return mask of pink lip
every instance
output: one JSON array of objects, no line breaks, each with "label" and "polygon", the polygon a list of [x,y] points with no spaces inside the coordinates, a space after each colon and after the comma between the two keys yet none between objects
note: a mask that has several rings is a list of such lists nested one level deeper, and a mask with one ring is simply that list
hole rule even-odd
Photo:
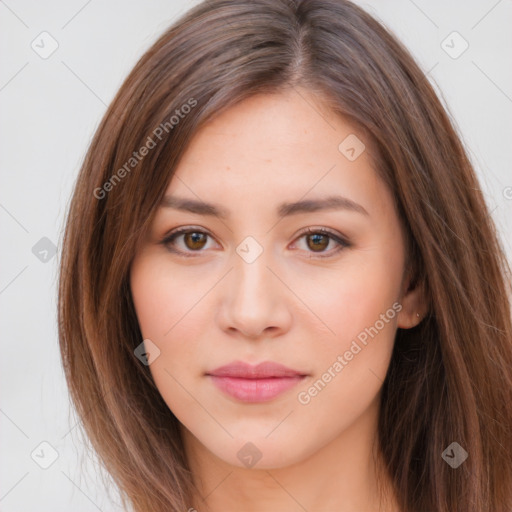
[{"label": "pink lip", "polygon": [[227,365],[218,368],[206,374],[219,389],[238,400],[251,403],[263,402],[271,400],[294,386],[304,378],[305,374],[274,362],[264,362],[254,366],[240,361],[236,361]]}]

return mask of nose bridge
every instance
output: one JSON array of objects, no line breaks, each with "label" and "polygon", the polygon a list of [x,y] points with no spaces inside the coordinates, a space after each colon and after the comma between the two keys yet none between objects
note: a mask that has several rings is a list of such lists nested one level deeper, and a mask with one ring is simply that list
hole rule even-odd
[{"label": "nose bridge", "polygon": [[290,317],[284,290],[282,285],[270,269],[275,266],[271,250],[265,248],[260,244],[256,245],[255,240],[245,239],[236,249],[236,254],[233,254],[233,270],[227,285],[224,289],[222,320],[225,328],[234,328],[248,336],[255,337],[260,335],[267,329],[274,331],[281,331],[289,325]]},{"label": "nose bridge", "polygon": [[241,243],[237,248],[234,257],[234,273],[233,271],[234,292],[237,297],[237,301],[241,301],[254,302],[253,306],[261,306],[265,303],[271,302],[272,290],[274,284],[275,286],[275,277],[269,269],[272,265],[270,249],[265,249],[260,245],[256,246],[253,241],[248,240]]}]

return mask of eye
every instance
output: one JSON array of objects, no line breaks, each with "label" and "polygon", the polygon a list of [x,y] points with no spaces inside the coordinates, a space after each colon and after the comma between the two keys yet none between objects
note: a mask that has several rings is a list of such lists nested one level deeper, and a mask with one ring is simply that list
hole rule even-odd
[{"label": "eye", "polygon": [[[177,229],[164,237],[161,243],[171,252],[187,257],[197,256],[194,253],[204,252],[203,249],[209,249],[208,244],[209,239],[213,240],[210,234],[200,229],[191,227],[184,227]],[[345,248],[350,247],[351,244],[340,235],[324,228],[307,228],[296,240],[305,240],[305,251],[317,255],[308,257],[312,258],[321,258],[333,256]],[[334,245],[333,249],[329,251],[325,250]]]},{"label": "eye", "polygon": [[[333,256],[345,248],[350,247],[350,243],[341,236],[324,228],[308,228],[297,240],[305,240],[306,251],[318,254],[310,258],[320,258]],[[334,244],[334,250],[326,251],[327,247],[332,247]]]},{"label": "eye", "polygon": [[174,253],[178,253],[186,257],[195,255],[189,253],[197,252],[196,253],[202,252],[203,249],[208,249],[208,238],[212,238],[209,234],[199,229],[186,227],[184,228],[180,228],[167,235],[161,242],[168,250]]}]

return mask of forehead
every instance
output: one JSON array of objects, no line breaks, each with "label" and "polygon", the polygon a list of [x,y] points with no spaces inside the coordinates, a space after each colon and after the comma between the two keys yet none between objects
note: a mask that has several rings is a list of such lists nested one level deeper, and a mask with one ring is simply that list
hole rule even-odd
[{"label": "forehead", "polygon": [[241,160],[253,160],[258,163],[267,162],[272,158],[283,158],[287,161],[305,157],[308,162],[320,155],[333,160],[337,157],[339,141],[354,132],[353,128],[340,118],[327,110],[320,101],[311,94],[305,91],[299,92],[289,91],[279,94],[255,95],[238,103],[210,121],[198,131],[193,140],[190,149],[185,156],[184,161],[204,162],[208,160],[208,155],[200,150],[213,151],[226,162],[230,161],[234,164]]},{"label": "forehead", "polygon": [[165,194],[204,200],[214,196],[218,202],[236,203],[243,208],[252,204],[272,203],[339,194],[361,203],[371,203],[373,209],[385,206],[385,187],[376,174],[368,150],[370,143],[356,128],[340,116],[328,111],[318,99],[308,92],[292,90],[286,93],[253,96],[228,109],[205,125],[197,132],[179,164]]}]

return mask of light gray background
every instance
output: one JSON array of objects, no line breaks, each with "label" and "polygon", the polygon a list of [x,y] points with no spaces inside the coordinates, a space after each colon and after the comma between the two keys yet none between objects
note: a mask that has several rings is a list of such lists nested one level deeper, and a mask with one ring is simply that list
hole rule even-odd
[{"label": "light gray background", "polygon": [[[1,361],[0,434],[2,455],[0,471],[0,512],[121,511],[115,491],[109,497],[94,463],[85,457],[76,417],[71,414],[58,351],[55,309],[58,255],[45,254],[43,236],[59,247],[64,217],[76,175],[91,137],[107,106],[136,60],[177,16],[197,2],[190,0],[161,1],[81,0],[43,2],[6,0],[0,2],[1,37],[0,104],[1,152],[0,224],[1,228],[0,299],[2,344]],[[359,3],[391,28],[412,51],[438,91],[455,120],[479,174],[482,185],[510,259],[512,193],[512,69],[509,63],[512,52],[512,1],[374,0]],[[59,43],[56,51],[44,60],[31,47],[32,42],[48,49],[51,42],[38,36],[45,30]],[[442,44],[454,47],[449,51],[457,53],[464,41],[448,36],[455,30],[469,43],[469,48],[455,60],[444,51]],[[40,442],[49,442],[59,455],[51,466],[43,470],[31,457],[41,463],[51,463],[52,450]],[[38,242],[43,245],[38,257],[31,250]]]}]

